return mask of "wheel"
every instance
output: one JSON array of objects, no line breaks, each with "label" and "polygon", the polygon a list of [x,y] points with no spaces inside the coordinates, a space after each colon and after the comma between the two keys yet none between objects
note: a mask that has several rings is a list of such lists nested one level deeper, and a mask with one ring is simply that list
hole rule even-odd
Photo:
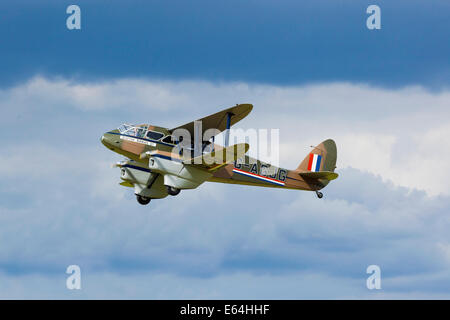
[{"label": "wheel", "polygon": [[137,200],[139,204],[144,205],[146,205],[150,203],[151,199],[151,198],[146,197],[138,195],[136,195]]},{"label": "wheel", "polygon": [[323,193],[322,193],[318,191],[316,191],[317,196],[319,199],[323,198]]},{"label": "wheel", "polygon": [[180,189],[169,186],[167,186],[167,191],[169,195],[175,196],[179,194],[181,190]]}]

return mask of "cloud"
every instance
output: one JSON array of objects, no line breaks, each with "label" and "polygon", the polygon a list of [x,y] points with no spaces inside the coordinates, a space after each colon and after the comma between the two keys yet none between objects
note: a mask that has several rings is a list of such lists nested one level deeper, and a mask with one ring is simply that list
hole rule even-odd
[{"label": "cloud", "polygon": [[58,79],[50,81],[41,77],[36,77],[24,85],[3,91],[6,96],[2,98],[9,104],[17,105],[27,108],[44,104],[48,107],[54,108],[57,107],[61,108],[69,106],[83,110],[90,110],[113,109],[130,105],[134,108],[140,108],[159,109],[166,110],[172,108],[185,99],[182,95],[173,95],[164,84],[164,82],[148,82],[131,79],[126,79],[107,82],[80,83],[65,79]]},{"label": "cloud", "polygon": [[[357,84],[337,83],[298,87],[282,87],[237,83],[178,82],[125,79],[99,83],[78,83],[67,79],[51,80],[42,77],[0,92],[0,106],[9,120],[1,123],[13,136],[5,141],[0,152],[0,283],[0,296],[5,297],[81,297],[232,298],[318,298],[447,297],[449,257],[448,214],[450,201],[444,182],[450,174],[446,139],[447,132],[449,92],[430,92],[418,87],[390,91]],[[252,102],[255,106],[252,115],[241,123],[242,128],[280,127],[282,165],[295,167],[308,152],[308,145],[333,136],[338,144],[338,171],[341,177],[325,188],[325,199],[319,200],[312,193],[210,183],[143,207],[136,203],[132,190],[119,186],[119,171],[108,166],[121,158],[103,147],[99,140],[102,133],[132,118],[170,127],[205,115],[238,102]],[[79,264],[86,277],[82,292],[74,295],[65,288],[65,268],[71,264]],[[373,293],[365,289],[366,267],[377,263],[382,269],[383,292]],[[162,95],[144,94],[148,88],[163,91]]]},{"label": "cloud", "polygon": [[[2,124],[6,130],[18,131],[18,139],[54,139],[62,135],[70,143],[75,139],[92,145],[92,135],[100,137],[102,133],[123,122],[142,122],[171,127],[190,121],[237,103],[250,102],[255,106],[251,116],[238,125],[247,128],[280,128],[280,165],[294,169],[309,151],[309,146],[328,138],[336,139],[338,147],[338,168],[352,167],[380,175],[398,185],[424,190],[431,195],[450,194],[445,186],[450,178],[450,153],[447,140],[442,137],[448,136],[450,125],[449,111],[450,91],[431,92],[417,86],[394,90],[387,90],[360,84],[336,83],[286,87],[240,83],[213,83],[202,81],[154,81],[139,79],[120,79],[102,82],[84,83],[63,79],[51,80],[38,76],[19,86],[0,91],[0,103],[5,114]],[[17,125],[27,126],[18,130]],[[439,173],[434,172],[433,168],[439,169]],[[56,144],[65,142],[56,140]],[[257,146],[251,146],[252,152]]]}]

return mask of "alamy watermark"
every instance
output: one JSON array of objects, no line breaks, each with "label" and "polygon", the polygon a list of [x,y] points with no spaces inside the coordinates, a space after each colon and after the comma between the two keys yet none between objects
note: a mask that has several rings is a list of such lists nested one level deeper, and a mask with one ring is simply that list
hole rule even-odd
[{"label": "alamy watermark", "polygon": [[66,270],[66,273],[71,275],[66,279],[66,285],[67,289],[72,290],[80,290],[81,288],[81,268],[77,265],[69,265]]},{"label": "alamy watermark", "polygon": [[[174,130],[172,134],[175,141],[175,145],[172,150],[172,155],[179,155],[186,163],[211,165],[229,163],[241,158],[251,162],[255,158],[262,159],[277,167],[279,163],[279,129],[249,129],[245,130],[241,129],[228,129],[223,132],[223,146],[216,144],[217,140],[217,136],[221,131],[217,129],[206,129],[202,136],[202,126],[201,121],[194,121],[194,138],[189,131],[183,128]],[[248,150],[251,157],[244,157]],[[206,152],[209,156],[204,156]]]},{"label": "alamy watermark", "polygon": [[377,30],[381,29],[381,10],[379,6],[377,5],[371,5],[366,9],[366,13],[371,15],[367,18],[366,23],[366,25],[369,30]]},{"label": "alamy watermark", "polygon": [[80,30],[81,28],[81,10],[79,6],[77,5],[69,5],[66,10],[66,13],[71,15],[66,19],[66,25],[67,29],[72,30]]},{"label": "alamy watermark", "polygon": [[366,270],[366,273],[371,275],[367,278],[366,283],[366,285],[369,290],[371,290],[375,289],[380,290],[381,288],[381,268],[377,265],[369,265]]}]

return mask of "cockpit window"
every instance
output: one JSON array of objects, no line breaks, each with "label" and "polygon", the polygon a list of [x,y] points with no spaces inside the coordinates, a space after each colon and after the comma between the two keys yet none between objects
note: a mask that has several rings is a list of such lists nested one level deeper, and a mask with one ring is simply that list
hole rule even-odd
[{"label": "cockpit window", "polygon": [[131,125],[126,124],[122,124],[124,125],[121,125],[118,129],[120,133],[124,133],[125,132],[131,128]]},{"label": "cockpit window", "polygon": [[125,135],[134,136],[140,138],[144,137],[148,127],[147,125],[141,125],[139,126],[127,124],[122,124],[118,129],[120,133]]},{"label": "cockpit window", "polygon": [[147,138],[153,140],[158,140],[160,139],[165,135],[159,132],[148,130],[148,125],[138,125],[122,124],[118,129],[121,134],[127,135],[139,138]]},{"label": "cockpit window", "polygon": [[147,138],[155,140],[158,140],[164,136],[163,134],[158,132],[152,131],[148,131],[147,134]]},{"label": "cockpit window", "polygon": [[137,129],[133,127],[132,127],[123,133],[126,135],[134,136],[136,135],[136,131]]}]

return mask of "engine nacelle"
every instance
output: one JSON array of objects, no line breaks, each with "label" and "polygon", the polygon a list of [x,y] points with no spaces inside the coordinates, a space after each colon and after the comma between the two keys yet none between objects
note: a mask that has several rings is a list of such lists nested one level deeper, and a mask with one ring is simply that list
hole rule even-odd
[{"label": "engine nacelle", "polygon": [[135,194],[140,195],[144,197],[155,199],[160,198],[164,198],[168,195],[166,186],[164,184],[164,176],[155,172],[153,172],[149,169],[141,164],[137,163],[133,161],[127,161],[120,164],[119,166],[121,169],[121,179],[129,183],[133,186],[135,190]]},{"label": "engine nacelle", "polygon": [[200,169],[194,167],[189,165],[186,165],[181,162],[165,159],[160,157],[152,156],[149,160],[149,169],[153,172],[157,172],[164,175],[164,185],[173,187],[179,189],[193,189],[197,187],[212,176],[212,174]]}]

